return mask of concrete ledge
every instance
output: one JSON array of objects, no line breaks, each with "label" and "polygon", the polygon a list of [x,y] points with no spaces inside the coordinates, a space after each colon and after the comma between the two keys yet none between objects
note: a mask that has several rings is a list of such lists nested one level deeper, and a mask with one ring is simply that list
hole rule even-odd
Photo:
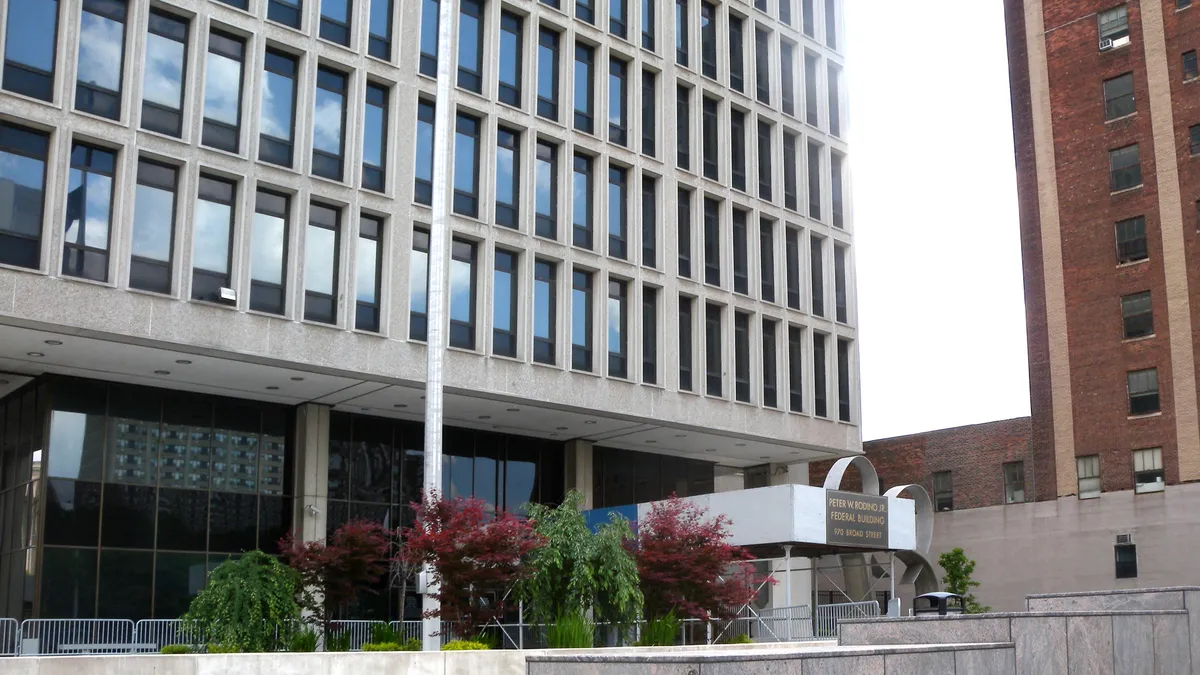
[{"label": "concrete ledge", "polygon": [[1161,587],[1134,589],[1123,589],[1100,591],[1090,591],[1055,593],[1037,594],[1026,595],[1027,600],[1032,599],[1101,596],[1123,595],[1170,592],[1191,591],[1200,591],[1200,586],[1172,586],[1168,587]]},{"label": "concrete ledge", "polygon": [[887,617],[844,619],[838,620],[838,625],[893,623],[907,623],[927,621],[971,621],[1036,617],[1061,617],[1102,615],[1107,616],[1131,615],[1136,616],[1162,614],[1188,614],[1187,610],[1180,608],[1174,609],[1134,609],[1112,610],[1055,610],[1020,612],[1005,612],[940,616],[932,615],[905,617]]},{"label": "concrete ledge", "polygon": [[607,650],[593,650],[589,653],[555,654],[546,651],[529,655],[528,663],[689,663],[712,662],[736,663],[766,661],[784,661],[895,654],[922,654],[966,649],[973,650],[1012,649],[1012,643],[982,643],[978,644],[936,644],[916,645],[815,647],[810,649],[776,650],[766,654],[747,648],[739,652],[685,654],[657,651],[652,648],[641,654],[609,654]]}]

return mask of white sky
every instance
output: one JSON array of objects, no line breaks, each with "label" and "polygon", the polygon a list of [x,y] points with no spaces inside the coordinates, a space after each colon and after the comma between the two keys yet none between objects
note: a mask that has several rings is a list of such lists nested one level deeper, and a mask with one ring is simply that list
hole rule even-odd
[{"label": "white sky", "polygon": [[868,440],[1029,414],[1027,363],[1020,251],[1003,8],[1000,1],[929,0],[920,5],[921,22],[912,22],[913,4],[881,0],[846,0],[849,119],[860,332],[863,439]]}]

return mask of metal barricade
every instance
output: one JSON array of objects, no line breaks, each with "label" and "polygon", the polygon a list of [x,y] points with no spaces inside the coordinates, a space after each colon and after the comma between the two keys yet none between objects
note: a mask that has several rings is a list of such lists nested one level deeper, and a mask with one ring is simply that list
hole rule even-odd
[{"label": "metal barricade", "polygon": [[135,625],[135,641],[141,643],[151,643],[156,645],[159,650],[168,645],[202,646],[207,642],[199,633],[184,631],[182,620],[176,619],[155,619],[153,620],[138,620]]},{"label": "metal barricade", "polygon": [[818,605],[814,625],[816,638],[833,638],[837,636],[837,625],[839,621],[846,619],[855,619],[877,617],[881,615],[879,603],[875,601]]},{"label": "metal barricade", "polygon": [[20,654],[25,655],[35,655],[127,653],[136,645],[134,621],[122,619],[31,619],[23,622],[20,627]]},{"label": "metal barricade", "polygon": [[390,625],[392,629],[397,635],[401,642],[411,639],[421,639],[423,622],[418,620],[408,620],[404,621],[393,621]]},{"label": "metal barricade", "polygon": [[19,642],[20,624],[16,619],[10,618],[0,618],[0,656],[16,656],[19,652],[20,640]]},{"label": "metal barricade", "polygon": [[331,638],[344,640],[348,637],[348,650],[353,651],[361,650],[364,644],[371,642],[373,627],[378,626],[389,626],[388,622],[372,620],[339,620],[331,623],[326,641],[327,649]]}]

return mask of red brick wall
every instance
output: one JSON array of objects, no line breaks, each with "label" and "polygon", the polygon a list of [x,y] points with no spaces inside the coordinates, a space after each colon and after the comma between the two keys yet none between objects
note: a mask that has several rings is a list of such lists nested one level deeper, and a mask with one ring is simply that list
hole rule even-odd
[{"label": "red brick wall", "polygon": [[[951,470],[953,486],[953,500],[955,510],[1003,504],[1005,494],[1002,464],[1022,460],[1025,464],[1025,488],[1027,500],[1033,501],[1036,487],[1031,440],[1031,417],[1013,419],[952,428],[864,443],[864,451],[878,472],[885,489],[898,485],[915,483],[923,485],[932,494],[932,473]],[[810,485],[821,486],[833,462],[814,462],[809,466]],[[843,489],[860,490],[862,486],[856,471],[843,482]]]}]

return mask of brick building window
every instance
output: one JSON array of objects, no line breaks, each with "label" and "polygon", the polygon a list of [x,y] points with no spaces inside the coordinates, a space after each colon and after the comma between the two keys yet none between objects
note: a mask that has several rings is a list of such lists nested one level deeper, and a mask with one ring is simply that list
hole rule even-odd
[{"label": "brick building window", "polygon": [[1182,63],[1183,77],[1185,81],[1197,78],[1200,74],[1200,69],[1198,69],[1196,51],[1191,50],[1182,54]]},{"label": "brick building window", "polygon": [[1089,499],[1101,497],[1100,463],[1098,455],[1077,457],[1078,499]]},{"label": "brick building window", "polygon": [[1115,577],[1118,579],[1133,578],[1137,578],[1137,562],[1136,545],[1131,543],[1125,544],[1117,544],[1114,546],[1115,558]]},{"label": "brick building window", "polygon": [[1109,151],[1110,171],[1110,191],[1115,192],[1136,187],[1142,185],[1142,179],[1138,145],[1135,144]]},{"label": "brick building window", "polygon": [[1106,120],[1113,120],[1134,113],[1136,108],[1135,103],[1132,73],[1127,73],[1105,81],[1103,87]]},{"label": "brick building window", "polygon": [[1127,378],[1129,405],[1129,415],[1138,415],[1158,412],[1160,408],[1158,385],[1157,370],[1152,368],[1127,373]]},{"label": "brick building window", "polygon": [[1150,291],[1128,295],[1121,298],[1121,304],[1125,339],[1130,339],[1154,335],[1153,317]]},{"label": "brick building window", "polygon": [[1191,6],[1193,0],[1177,0],[1177,9],[1185,9]]},{"label": "brick building window", "polygon": [[953,493],[952,476],[950,471],[943,471],[933,473],[934,504],[936,511],[949,511],[953,510]]},{"label": "brick building window", "polygon": [[1005,504],[1025,502],[1024,471],[1023,462],[1009,462],[1003,465],[1003,472],[1005,488]]},{"label": "brick building window", "polygon": [[1130,33],[1126,5],[1122,5],[1098,14],[1098,28],[1102,49],[1110,48],[1115,45],[1109,43],[1105,46],[1105,40],[1116,41],[1128,37]]},{"label": "brick building window", "polygon": [[1161,448],[1135,450],[1132,455],[1135,487],[1135,494],[1164,491],[1164,476],[1161,452]]},{"label": "brick building window", "polygon": [[1116,222],[1116,236],[1118,260],[1119,264],[1129,263],[1146,259],[1148,255],[1145,231],[1145,219],[1141,216]]},{"label": "brick building window", "polygon": [[1200,154],[1200,124],[1189,127],[1190,154],[1193,156]]}]

